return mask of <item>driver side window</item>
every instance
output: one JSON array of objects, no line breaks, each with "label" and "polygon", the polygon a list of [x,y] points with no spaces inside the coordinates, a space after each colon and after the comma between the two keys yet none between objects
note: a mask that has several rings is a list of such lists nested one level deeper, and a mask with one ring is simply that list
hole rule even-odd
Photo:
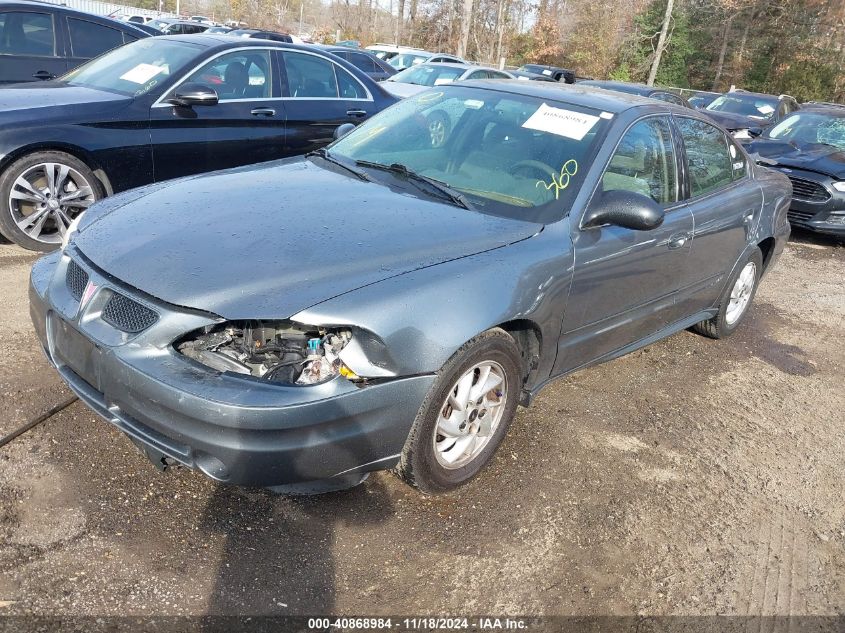
[{"label": "driver side window", "polygon": [[677,201],[677,170],[675,154],[669,122],[665,117],[650,117],[636,123],[625,133],[609,163],[602,178],[602,192],[623,190],[641,194],[662,205],[672,204]]},{"label": "driver side window", "polygon": [[240,51],[222,55],[214,59],[190,75],[185,82],[204,84],[216,91],[220,102],[242,99],[264,99],[272,97],[272,88],[269,50],[256,50],[254,51]]}]

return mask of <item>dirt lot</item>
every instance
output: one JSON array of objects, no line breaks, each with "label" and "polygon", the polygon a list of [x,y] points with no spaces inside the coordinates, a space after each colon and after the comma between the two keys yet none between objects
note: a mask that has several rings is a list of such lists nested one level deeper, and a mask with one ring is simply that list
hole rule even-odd
[{"label": "dirt lot", "polygon": [[[845,248],[824,239],[799,234],[762,286],[748,321],[732,339],[716,342],[685,332],[627,357],[558,382],[547,389],[531,409],[521,411],[492,467],[471,485],[447,497],[423,497],[384,472],[355,489],[318,498],[284,498],[260,491],[223,488],[188,470],[158,474],[122,435],[78,403],[0,451],[0,614],[353,614],[841,614],[845,609],[845,338]],[[25,282],[33,255],[5,244],[0,247],[0,396],[0,434],[6,433],[69,394],[43,358],[29,324]]]}]

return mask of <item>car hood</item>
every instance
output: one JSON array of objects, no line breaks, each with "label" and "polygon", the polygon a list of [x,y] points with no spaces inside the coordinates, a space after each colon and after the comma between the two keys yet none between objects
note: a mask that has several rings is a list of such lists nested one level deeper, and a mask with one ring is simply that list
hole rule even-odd
[{"label": "car hood", "polygon": [[[48,82],[34,82],[4,86],[0,93],[0,112],[15,114],[4,118],[4,123],[10,123],[31,116],[43,120],[45,116],[55,114],[60,116],[77,115],[82,111],[100,111],[104,109],[123,106],[131,101],[131,97],[95,89],[69,85],[55,81]],[[67,108],[71,106],[75,106],[72,111]]]},{"label": "car hood", "polygon": [[708,110],[706,108],[699,111],[708,116],[726,129],[731,130],[745,129],[757,127],[764,128],[769,125],[770,120],[762,119],[757,119],[750,117],[732,113],[721,112]]},{"label": "car hood", "polygon": [[801,169],[828,175],[832,177],[845,180],[845,153],[837,149],[826,145],[814,144],[805,144],[767,139],[759,139],[745,146],[750,155],[756,154],[765,159],[764,164],[772,161],[779,166]]},{"label": "car hood", "polygon": [[428,89],[430,87],[403,82],[386,80],[386,81],[380,83],[381,87],[387,92],[392,95],[400,98],[404,98],[415,95]]},{"label": "car hood", "polygon": [[228,319],[282,319],[328,299],[396,275],[507,245],[539,233],[542,225],[483,214],[406,193],[372,182],[361,181],[337,167],[324,167],[302,158],[225,171],[152,186],[142,194],[122,195],[117,205],[109,199],[91,208],[73,241],[76,248],[108,274],[152,296],[173,304],[210,312]]}]

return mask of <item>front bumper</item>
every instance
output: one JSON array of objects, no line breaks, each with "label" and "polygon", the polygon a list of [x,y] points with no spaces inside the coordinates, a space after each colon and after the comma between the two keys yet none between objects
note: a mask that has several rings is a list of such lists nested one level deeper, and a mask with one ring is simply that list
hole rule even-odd
[{"label": "front bumper", "polygon": [[845,192],[839,192],[832,186],[836,179],[814,172],[773,167],[786,175],[793,184],[793,196],[788,215],[788,219],[793,226],[816,232],[838,236],[845,236]]},{"label": "front bumper", "polygon": [[[320,481],[354,482],[367,472],[395,466],[419,407],[435,378],[429,374],[360,387],[340,377],[323,384],[306,387],[286,386],[210,370],[180,355],[170,344],[180,334],[217,321],[216,317],[163,304],[109,278],[75,252],[72,258],[84,267],[97,289],[82,309],[69,291],[65,280],[70,257],[54,252],[34,264],[30,282],[30,313],[34,325],[48,358],[72,390],[93,410],[133,439],[152,461],[161,463],[164,458],[198,469],[216,480],[242,485],[271,487]],[[114,290],[140,301],[160,315],[156,323],[136,336],[113,331],[99,318],[97,298]]]}]

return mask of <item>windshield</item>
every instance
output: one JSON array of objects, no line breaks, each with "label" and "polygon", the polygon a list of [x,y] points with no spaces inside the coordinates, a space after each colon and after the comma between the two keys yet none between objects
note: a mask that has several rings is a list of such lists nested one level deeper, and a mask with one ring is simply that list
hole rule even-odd
[{"label": "windshield", "polygon": [[389,64],[398,69],[409,68],[413,66],[418,65],[426,61],[431,56],[409,53],[400,53],[388,58],[386,58]]},{"label": "windshield", "polygon": [[389,81],[396,81],[404,83],[409,83],[424,86],[436,86],[453,82],[465,73],[465,69],[458,67],[427,65],[422,65],[415,67],[406,69],[389,78]]},{"label": "windshield", "polygon": [[[455,85],[425,92],[400,102],[355,129],[330,147],[331,156],[342,160],[404,165],[409,170],[441,182],[462,194],[476,211],[537,222],[553,221],[563,216],[580,188],[597,146],[608,124],[600,111],[555,101],[549,103],[537,98]],[[372,169],[373,178],[392,178],[390,185],[403,182],[401,176],[391,176]],[[418,191],[409,184],[409,192]]]},{"label": "windshield", "polygon": [[826,144],[834,146],[840,150],[845,152],[845,117],[839,117],[816,113],[803,112],[793,114],[776,125],[768,132],[768,136],[773,139],[801,143],[820,144]]},{"label": "windshield", "polygon": [[152,37],[139,40],[107,53],[65,75],[63,79],[67,84],[100,89],[130,96],[141,96],[173,74],[178,73],[197,57],[204,48],[198,45],[159,37]]},{"label": "windshield", "polygon": [[719,96],[705,108],[711,111],[730,113],[762,120],[770,119],[777,109],[778,101],[776,98],[770,98],[751,95],[743,95],[735,93]]}]

